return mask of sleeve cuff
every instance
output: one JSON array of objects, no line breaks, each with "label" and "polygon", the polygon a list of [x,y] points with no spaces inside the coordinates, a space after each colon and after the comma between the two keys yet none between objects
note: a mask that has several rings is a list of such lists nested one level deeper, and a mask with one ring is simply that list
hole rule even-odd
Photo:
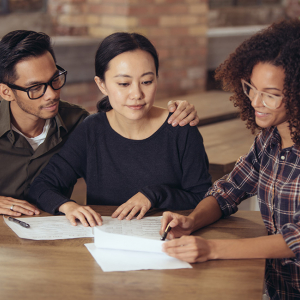
[{"label": "sleeve cuff", "polygon": [[295,224],[289,223],[284,225],[281,229],[279,233],[282,234],[283,237],[287,245],[295,255],[295,258],[292,258],[284,259],[285,264],[290,263],[296,263],[299,267],[300,265],[300,228]]},{"label": "sleeve cuff", "polygon": [[238,211],[238,208],[236,204],[232,204],[228,203],[228,201],[219,194],[223,191],[219,189],[215,190],[211,189],[206,193],[205,198],[209,196],[213,196],[217,201],[219,205],[223,215],[223,217],[228,217]]}]

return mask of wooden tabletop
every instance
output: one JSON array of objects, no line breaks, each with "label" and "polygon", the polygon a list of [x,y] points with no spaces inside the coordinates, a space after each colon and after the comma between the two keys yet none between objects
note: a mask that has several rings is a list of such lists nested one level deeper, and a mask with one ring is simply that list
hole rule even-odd
[{"label": "wooden tabletop", "polygon": [[194,105],[197,111],[200,121],[198,126],[201,126],[218,122],[238,117],[238,108],[234,107],[232,103],[229,99],[231,93],[220,91],[208,91],[208,92],[186,95],[179,97],[174,97],[155,101],[155,105],[167,108],[167,103],[171,100],[186,100],[190,103]]},{"label": "wooden tabletop", "polygon": [[[254,300],[261,299],[263,290],[264,266],[265,261],[261,259],[245,260],[224,260],[193,264],[193,269],[163,270],[148,270],[124,272],[108,272],[104,273],[83,244],[93,242],[92,238],[45,241],[38,241],[19,239],[1,219],[0,224],[0,289],[1,299],[65,299],[119,299],[159,299],[186,300],[193,299]],[[230,218],[220,220],[214,224],[195,233],[205,238],[231,238],[254,237],[267,234],[259,212],[247,211],[240,211]],[[94,206],[94,208],[103,215],[110,215],[116,207],[108,207]],[[151,215],[161,215],[159,211]],[[42,212],[42,216],[49,215]]]}]

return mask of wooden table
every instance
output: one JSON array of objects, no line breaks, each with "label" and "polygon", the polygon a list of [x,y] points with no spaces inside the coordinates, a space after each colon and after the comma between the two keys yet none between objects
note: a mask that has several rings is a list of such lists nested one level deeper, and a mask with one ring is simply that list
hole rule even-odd
[{"label": "wooden table", "polygon": [[[1,219],[0,224],[0,299],[35,299],[105,299],[109,300],[130,299],[158,299],[187,300],[191,299],[254,300],[261,299],[263,290],[264,267],[265,259],[241,260],[224,260],[193,264],[193,269],[165,270],[150,270],[123,272],[110,272],[104,273],[83,244],[93,242],[92,238],[46,241],[38,241],[19,239]],[[195,233],[205,238],[231,238],[254,237],[267,234],[259,213],[241,211],[229,218],[220,220],[214,224]],[[109,215],[116,207],[108,207],[94,206],[93,208],[105,215]],[[42,212],[42,216],[49,215]],[[158,212],[151,215],[162,214]]]},{"label": "wooden table", "polygon": [[218,179],[232,170],[236,162],[239,157],[248,153],[252,144],[254,141],[255,136],[251,134],[250,130],[246,128],[245,123],[239,119],[232,119],[234,120],[229,120],[218,123],[200,127],[199,130],[203,136],[204,144],[209,160],[209,169],[214,181]]},{"label": "wooden table", "polygon": [[155,105],[160,106],[166,108],[167,104],[170,100],[186,100],[190,103],[194,105],[197,111],[200,121],[198,126],[201,126],[210,124],[230,119],[237,118],[238,114],[238,108],[234,107],[232,103],[229,99],[231,93],[219,91],[210,91],[194,94],[174,97],[155,101]]}]

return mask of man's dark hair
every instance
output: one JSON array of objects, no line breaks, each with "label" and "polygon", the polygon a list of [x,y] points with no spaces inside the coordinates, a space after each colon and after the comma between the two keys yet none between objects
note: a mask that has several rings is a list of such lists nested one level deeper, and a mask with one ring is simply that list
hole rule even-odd
[{"label": "man's dark hair", "polygon": [[28,58],[33,57],[38,57],[44,54],[48,51],[52,56],[55,62],[56,61],[50,38],[47,34],[40,32],[40,33],[33,31],[21,30],[17,30],[9,33],[4,36],[0,42],[0,83],[12,83],[17,80],[16,68],[15,67],[17,63]]}]

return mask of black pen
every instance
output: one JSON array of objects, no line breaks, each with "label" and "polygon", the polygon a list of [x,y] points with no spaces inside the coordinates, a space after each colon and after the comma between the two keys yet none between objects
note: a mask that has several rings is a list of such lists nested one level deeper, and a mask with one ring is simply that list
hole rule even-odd
[{"label": "black pen", "polygon": [[168,233],[169,233],[172,228],[171,229],[170,225],[169,223],[165,230],[163,234],[162,235],[161,239],[163,242],[166,238]]},{"label": "black pen", "polygon": [[29,224],[19,220],[12,217],[8,217],[8,220],[13,222],[17,223],[23,227],[28,228],[30,228],[30,225]]}]

